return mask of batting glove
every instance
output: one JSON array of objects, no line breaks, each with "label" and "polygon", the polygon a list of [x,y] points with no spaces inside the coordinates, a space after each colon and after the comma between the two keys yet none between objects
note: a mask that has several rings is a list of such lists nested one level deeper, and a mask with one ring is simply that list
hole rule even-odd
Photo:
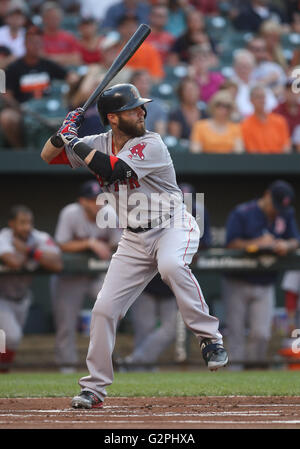
[{"label": "batting glove", "polygon": [[79,128],[81,126],[82,122],[84,119],[84,112],[83,108],[77,108],[74,110],[69,112],[66,117],[63,123],[72,123]]}]

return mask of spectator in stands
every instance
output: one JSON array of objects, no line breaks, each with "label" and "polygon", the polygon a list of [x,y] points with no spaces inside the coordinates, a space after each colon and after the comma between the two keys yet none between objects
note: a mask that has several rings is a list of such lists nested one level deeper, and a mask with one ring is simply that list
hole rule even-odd
[{"label": "spectator in stands", "polygon": [[260,37],[253,37],[248,43],[247,47],[250,52],[255,56],[256,66],[251,74],[251,79],[254,83],[258,83],[262,85],[271,89],[277,98],[281,98],[283,91],[283,86],[285,85],[287,78],[285,72],[281,66],[270,58],[270,54],[268,51],[265,39]]},{"label": "spectator in stands", "polygon": [[[275,284],[277,276],[275,271],[269,272],[247,272],[241,273],[235,272],[227,273],[223,281],[223,291],[226,313],[227,339],[231,362],[237,362],[248,361],[261,363],[265,360],[270,337],[275,294]],[[284,256],[299,247],[299,233],[293,209],[291,205],[295,195],[292,186],[284,181],[278,180],[271,184],[260,198],[238,205],[229,215],[226,225],[226,248],[248,251],[268,251],[280,256]],[[249,344],[247,350],[245,346],[247,323],[249,328]],[[238,366],[233,365],[233,368],[242,368],[243,364]]]},{"label": "spectator in stands", "polygon": [[81,58],[78,46],[78,42],[74,35],[61,29],[61,24],[63,16],[63,10],[54,2],[46,2],[42,8],[42,15],[44,32],[43,39],[44,50],[45,56],[55,62],[65,66],[77,66],[81,64]]},{"label": "spectator in stands", "polygon": [[207,119],[197,121],[192,128],[190,150],[194,153],[206,152],[211,153],[241,153],[243,150],[243,143],[240,125],[231,121],[231,116],[234,106],[233,100],[231,95],[228,91],[222,90],[215,94],[210,101],[209,106],[209,110],[211,117]]},{"label": "spectator in stands", "polygon": [[173,36],[178,37],[183,34],[186,28],[186,16],[189,9],[189,4],[188,0],[161,0],[159,4],[163,4],[168,7],[169,13],[169,17],[168,21],[166,25],[166,31],[170,32]]},{"label": "spectator in stands", "polygon": [[263,22],[260,28],[259,33],[261,37],[265,40],[267,53],[270,55],[271,61],[278,64],[285,70],[288,68],[288,64],[284,55],[283,50],[281,43],[281,37],[283,33],[283,26],[273,20],[268,20]]},{"label": "spectator in stands", "polygon": [[190,51],[192,47],[199,46],[202,44],[210,44],[213,49],[214,45],[212,41],[205,31],[205,23],[203,14],[199,11],[192,9],[187,13],[186,22],[187,20],[187,27],[184,33],[176,39],[171,49],[170,58],[173,66],[180,62],[183,63],[189,63]]},{"label": "spectator in stands", "polygon": [[24,37],[25,39],[25,28],[26,20],[25,9],[18,3],[12,3],[12,5],[8,8],[5,19],[6,24],[0,27],[0,46],[5,47],[9,50],[10,56],[6,59],[5,63],[5,67],[15,59],[23,56],[25,52]]},{"label": "spectator in stands", "polygon": [[[255,57],[248,49],[239,49],[234,53],[233,64],[233,74],[231,78],[238,86],[238,90],[236,98],[236,104],[239,112],[242,117],[247,117],[253,113],[253,105],[250,98],[250,92],[253,81],[250,79],[255,68]],[[267,88],[265,89],[266,97],[266,110],[269,112],[273,110],[278,104],[277,100],[271,89]]]},{"label": "spectator in stands", "polygon": [[168,118],[167,109],[163,101],[158,98],[151,96],[150,91],[151,93],[152,83],[151,78],[148,72],[144,70],[134,72],[131,78],[130,83],[135,85],[140,93],[141,97],[145,98],[149,98],[151,97],[153,101],[148,103],[146,107],[147,115],[145,121],[147,130],[155,132],[159,134],[163,137],[165,136],[167,128],[167,120]]},{"label": "spectator in stands", "polygon": [[300,152],[300,125],[297,125],[294,130],[292,137],[292,142],[296,151],[299,152]]},{"label": "spectator in stands", "polygon": [[236,29],[242,31],[254,32],[255,33],[259,31],[261,25],[265,20],[272,19],[276,18],[277,22],[285,22],[286,18],[284,12],[274,5],[271,1],[267,0],[251,0],[248,2],[242,2],[239,10],[236,15],[233,19],[232,22]]},{"label": "spectator in stands", "polygon": [[[100,228],[97,224],[97,215],[102,207],[104,213],[115,214],[110,205],[100,206],[96,204],[96,198],[102,191],[97,180],[91,180],[83,183],[80,187],[78,201],[67,205],[60,212],[54,238],[63,252],[70,254],[78,254],[89,251],[100,260],[109,260],[120,239],[120,229]],[[79,313],[86,295],[90,294],[91,298],[96,298],[99,287],[103,280],[103,275],[83,275],[72,277],[63,274],[52,278],[52,300],[56,331],[55,356],[57,364],[62,372],[74,371],[78,360],[75,338]]]},{"label": "spectator in stands", "polygon": [[[299,12],[298,10],[293,13],[292,19],[290,23],[291,23],[291,32],[294,33],[300,34],[300,10]],[[298,9],[298,6],[297,7]]]},{"label": "spectator in stands", "polygon": [[60,251],[50,236],[46,233],[35,229],[33,223],[34,219],[32,211],[27,207],[22,205],[18,205],[11,208],[8,223],[8,227],[2,229],[0,233],[0,258],[2,263],[9,269],[13,271],[18,270],[22,271],[26,270],[28,274],[2,274],[0,278],[0,329],[4,330],[6,337],[6,344],[7,348],[5,353],[0,354],[0,372],[7,372],[11,367],[22,336],[23,331],[31,301],[31,293],[30,289],[33,279],[32,272],[40,267],[51,272],[58,272],[62,270],[62,264]]},{"label": "spectator in stands", "polygon": [[[81,0],[55,0],[63,10],[66,14],[78,14],[80,11],[80,6]],[[39,15],[41,12],[43,5],[45,2],[45,0],[26,0],[29,5],[31,11],[35,14]],[[100,0],[102,4],[105,0]],[[86,3],[89,0],[85,0]]]},{"label": "spectator in stands", "polygon": [[289,0],[285,2],[284,1],[286,15],[287,17],[287,23],[293,25],[294,16],[299,13],[299,5],[298,0]]},{"label": "spectator in stands", "polygon": [[[101,42],[102,64],[90,64],[86,74],[81,76],[76,84],[72,85],[68,93],[67,98],[70,110],[76,109],[78,107],[82,107],[85,102],[106,74],[108,69],[112,64],[119,52],[119,39],[117,35],[112,33],[106,36]],[[89,107],[84,116],[85,118],[79,130],[79,138],[88,135],[98,134],[106,130],[100,120],[99,114],[96,103],[95,103]],[[126,65],[113,79],[108,86],[120,83],[128,83],[132,75],[133,71]]]},{"label": "spectator in stands", "polygon": [[273,112],[282,115],[287,121],[289,129],[289,133],[292,137],[292,141],[294,144],[299,143],[294,141],[294,133],[297,127],[300,126],[300,97],[299,93],[295,93],[292,87],[294,79],[288,79],[286,82],[284,92],[283,101],[275,108]]},{"label": "spectator in stands", "polygon": [[266,99],[265,88],[261,86],[254,86],[250,92],[250,96],[254,109],[254,113],[242,122],[242,131],[245,148],[248,153],[289,153],[291,150],[291,144],[288,123],[284,117],[275,113],[269,113],[266,111],[265,104]]},{"label": "spectator in stands", "polygon": [[179,101],[179,107],[169,113],[168,134],[180,139],[190,140],[191,130],[195,122],[208,116],[199,108],[199,87],[194,79],[187,77],[180,82],[177,92]]},{"label": "spectator in stands", "polygon": [[[163,63],[160,55],[157,49],[145,40],[143,43],[132,57],[127,64],[128,67],[134,70],[146,70],[150,74],[152,78],[155,83],[160,81],[164,76]],[[119,22],[118,29],[120,34],[120,38],[119,49],[123,47],[134,33],[138,26],[138,19],[133,16],[122,16]]]},{"label": "spectator in stands", "polygon": [[101,23],[104,27],[103,21],[106,15],[108,8],[114,5],[119,4],[120,0],[79,0],[80,4],[80,17],[86,18],[93,17],[96,22]]},{"label": "spectator in stands", "polygon": [[103,38],[98,33],[98,26],[94,18],[82,18],[79,25],[79,31],[80,37],[78,41],[80,56],[81,54],[81,62],[84,64],[101,63],[102,60],[101,45],[100,45]]},{"label": "spectator in stands", "polygon": [[190,49],[190,54],[188,72],[189,76],[194,78],[198,85],[199,86],[200,94],[199,100],[207,103],[213,95],[213,94],[217,92],[220,86],[221,86],[225,79],[221,72],[212,70],[218,63],[218,59],[207,42],[206,44],[196,45]]},{"label": "spectator in stands", "polygon": [[238,84],[232,80],[230,79],[226,79],[219,88],[219,91],[224,90],[228,91],[230,94],[232,98],[234,107],[233,106],[233,110],[231,114],[231,118],[233,122],[239,122],[243,119],[237,107],[236,100],[237,95],[238,91]]},{"label": "spectator in stands", "polygon": [[173,35],[164,29],[166,25],[168,18],[168,11],[167,7],[159,4],[153,6],[151,10],[149,18],[151,30],[151,34],[148,36],[147,41],[153,45],[158,51],[164,64],[167,63],[170,50],[173,44],[175,39]]},{"label": "spectator in stands", "polygon": [[105,19],[103,21],[103,28],[108,29],[115,30],[119,25],[121,18],[125,16],[129,17],[136,18],[137,25],[144,23],[149,24],[149,16],[150,10],[149,5],[145,2],[141,2],[137,0],[122,0],[116,4],[109,7],[106,13]]},{"label": "spectator in stands", "polygon": [[11,0],[4,0],[0,1],[0,26],[3,26],[7,23],[5,22],[6,18],[7,12],[11,4]]},{"label": "spectator in stands", "polygon": [[70,84],[77,81],[78,76],[73,73],[68,72],[62,67],[54,62],[41,57],[42,51],[42,32],[37,26],[32,26],[27,29],[25,40],[25,44],[26,52],[24,57],[18,59],[8,66],[6,72],[6,93],[2,97],[5,102],[5,105],[0,114],[0,122],[1,130],[5,137],[9,145],[15,148],[20,148],[24,145],[22,133],[22,112],[20,108],[20,104],[33,98],[40,98],[49,90],[52,79],[66,80]]},{"label": "spectator in stands", "polygon": [[213,15],[218,15],[219,11],[219,4],[218,6],[219,1],[215,0],[190,0],[190,4],[195,8],[200,11],[201,11],[201,13],[207,16]]}]

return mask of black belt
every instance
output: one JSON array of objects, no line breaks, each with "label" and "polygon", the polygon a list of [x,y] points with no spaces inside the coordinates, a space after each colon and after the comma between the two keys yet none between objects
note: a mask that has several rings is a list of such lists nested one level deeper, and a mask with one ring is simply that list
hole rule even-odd
[{"label": "black belt", "polygon": [[132,232],[134,233],[138,233],[145,232],[156,227],[166,221],[171,218],[171,215],[170,214],[166,214],[161,217],[159,217],[151,221],[149,221],[145,227],[141,227],[133,228],[129,226],[127,226],[127,229]]}]

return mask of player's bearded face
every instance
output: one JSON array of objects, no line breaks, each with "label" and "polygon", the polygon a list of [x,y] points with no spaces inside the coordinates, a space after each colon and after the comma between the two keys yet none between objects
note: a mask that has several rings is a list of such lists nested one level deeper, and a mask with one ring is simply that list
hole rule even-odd
[{"label": "player's bearded face", "polygon": [[145,125],[144,117],[145,113],[142,108],[136,108],[136,109],[125,111],[121,114],[118,115],[118,127],[120,131],[129,136],[136,137],[140,137],[144,135],[146,130]]}]

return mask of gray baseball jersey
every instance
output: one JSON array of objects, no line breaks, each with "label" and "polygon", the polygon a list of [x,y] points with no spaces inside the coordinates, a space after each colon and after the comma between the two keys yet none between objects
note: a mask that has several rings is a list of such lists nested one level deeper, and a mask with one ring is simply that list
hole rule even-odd
[{"label": "gray baseball jersey", "polygon": [[[123,182],[107,185],[98,177],[100,184],[107,195],[108,200],[116,209],[121,227],[146,227],[151,220],[151,225],[147,231],[137,233],[125,228],[116,252],[113,256],[102,287],[99,293],[93,309],[91,328],[91,340],[87,357],[89,376],[81,378],[79,383],[82,388],[92,391],[102,399],[106,396],[106,388],[113,380],[112,354],[119,320],[124,317],[127,311],[158,271],[175,295],[179,309],[186,324],[200,342],[205,338],[209,338],[214,342],[222,343],[222,336],[218,329],[218,319],[209,315],[209,310],[199,285],[189,266],[199,244],[200,231],[195,219],[185,208],[181,191],[177,185],[174,167],[167,148],[158,134],[148,131],[141,137],[129,139],[116,156],[121,159],[135,172],[137,178],[133,177]],[[104,134],[85,137],[81,140],[91,147],[113,157],[112,130]],[[66,154],[70,164],[73,168],[86,165],[70,148],[66,148]],[[166,219],[171,225],[166,227],[161,219],[161,225],[153,223],[157,217]],[[169,212],[170,220],[162,216],[163,211]],[[126,224],[123,220],[122,211],[126,212]]]},{"label": "gray baseball jersey", "polygon": [[[93,238],[105,241],[111,245],[111,247],[116,247],[121,236],[119,229],[100,228],[95,221],[94,223],[88,219],[82,206],[78,203],[71,203],[62,209],[59,215],[55,233],[55,240],[60,244],[73,240]],[[102,213],[116,214],[108,204],[102,208]]]},{"label": "gray baseball jersey", "polygon": [[[9,274],[9,275],[0,275],[0,297],[10,299],[15,301],[20,300],[28,293],[28,290],[32,281],[32,275],[19,275]],[[29,246],[44,251],[53,252],[59,254],[60,250],[54,242],[50,235],[45,232],[33,229],[26,243]],[[16,249],[13,243],[13,231],[9,228],[3,228],[0,233],[0,258],[3,254],[10,253],[15,253]],[[30,271],[35,270],[39,264],[37,261],[29,259],[23,267]]]},{"label": "gray baseball jersey", "polygon": [[[137,179],[133,177],[121,183],[117,182],[111,185],[105,185],[101,177],[96,176],[104,192],[108,192],[113,194],[113,204],[111,196],[107,196],[109,202],[115,209],[119,217],[120,227],[127,227],[127,224],[133,227],[144,226],[150,221],[160,216],[166,212],[183,211],[182,193],[177,185],[174,167],[168,150],[161,138],[157,133],[146,131],[144,136],[128,140],[117,156],[125,162],[133,169],[137,176]],[[112,130],[106,133],[98,135],[87,136],[80,139],[92,148],[102,152],[110,156],[114,156],[112,145]],[[88,167],[73,151],[66,147],[66,153],[71,166],[74,168],[82,166]],[[133,214],[138,203],[139,215],[138,218]],[[128,219],[128,224],[124,217],[124,211]],[[128,191],[127,196],[123,196],[125,191]],[[125,199],[124,204],[121,200],[121,196]]]}]

